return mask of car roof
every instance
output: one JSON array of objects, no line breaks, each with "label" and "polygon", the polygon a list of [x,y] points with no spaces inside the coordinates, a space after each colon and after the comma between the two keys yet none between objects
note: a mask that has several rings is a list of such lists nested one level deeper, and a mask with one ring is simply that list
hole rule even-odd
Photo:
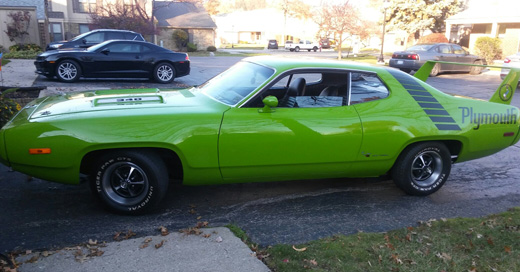
[{"label": "car roof", "polygon": [[126,32],[130,33],[139,34],[139,33],[129,30],[110,29],[95,29],[91,31],[88,32],[98,32],[102,31],[109,32]]},{"label": "car roof", "polygon": [[245,58],[244,61],[251,62],[281,70],[301,69],[310,68],[308,69],[319,68],[342,69],[359,70],[375,72],[386,70],[385,68],[378,66],[367,64],[355,63],[343,61],[334,60],[316,59],[306,58],[284,57],[262,56],[253,57]]}]

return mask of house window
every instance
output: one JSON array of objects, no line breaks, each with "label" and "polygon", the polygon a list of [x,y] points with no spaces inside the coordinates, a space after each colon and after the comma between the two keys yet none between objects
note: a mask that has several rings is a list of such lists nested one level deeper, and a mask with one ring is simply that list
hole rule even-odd
[{"label": "house window", "polygon": [[62,27],[61,23],[50,23],[49,28],[50,26],[51,39],[54,43],[56,41],[60,41],[64,40],[63,35]]},{"label": "house window", "polygon": [[96,9],[96,0],[77,0],[78,2],[78,11],[82,13],[95,13]]},{"label": "house window", "polygon": [[79,24],[79,33],[82,34],[90,31],[89,25],[85,24]]}]

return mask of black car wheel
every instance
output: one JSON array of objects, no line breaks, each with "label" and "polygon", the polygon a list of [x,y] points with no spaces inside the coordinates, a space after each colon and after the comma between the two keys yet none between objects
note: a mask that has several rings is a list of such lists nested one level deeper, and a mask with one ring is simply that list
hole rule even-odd
[{"label": "black car wheel", "polygon": [[299,52],[300,50],[300,48],[299,47],[295,47],[294,51],[295,49],[295,52]]},{"label": "black car wheel", "polygon": [[156,66],[154,70],[154,74],[153,74],[156,81],[163,84],[170,83],[174,80],[175,76],[175,70],[173,66],[171,64],[167,63],[161,63]]},{"label": "black car wheel", "polygon": [[163,162],[156,154],[149,152],[127,151],[117,151],[105,155],[99,159],[94,171],[90,182],[93,192],[102,202],[109,209],[115,212],[126,214],[140,214],[152,208],[159,203],[167,191],[168,183],[168,172]]},{"label": "black car wheel", "polygon": [[449,151],[444,144],[436,142],[426,142],[410,146],[405,149],[398,158],[392,171],[392,176],[395,184],[408,194],[422,196],[431,194],[438,190],[446,182],[451,170],[451,156]]},{"label": "black car wheel", "polygon": [[57,77],[60,81],[69,83],[77,81],[80,78],[81,74],[81,68],[77,62],[72,60],[64,60],[59,63],[56,69],[56,75]]},{"label": "black car wheel", "polygon": [[437,76],[440,72],[440,67],[439,63],[436,63],[432,69],[430,73],[430,76],[433,77]]},{"label": "black car wheel", "polygon": [[[480,74],[483,68],[483,67],[476,66],[472,66],[470,69],[469,73],[472,75],[476,75]],[[476,61],[472,64],[481,65],[482,65],[482,61]]]},{"label": "black car wheel", "polygon": [[315,52],[317,52],[318,48],[316,47],[314,47],[313,50]]}]

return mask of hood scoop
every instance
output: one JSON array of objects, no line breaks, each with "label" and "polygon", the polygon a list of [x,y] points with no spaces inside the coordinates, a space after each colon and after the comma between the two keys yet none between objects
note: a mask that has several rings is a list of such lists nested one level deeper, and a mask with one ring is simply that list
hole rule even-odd
[{"label": "hood scoop", "polygon": [[160,104],[164,103],[163,97],[159,95],[142,95],[140,96],[124,96],[104,98],[98,98],[93,100],[93,106],[98,107],[96,106],[115,105],[126,105],[133,104],[131,105],[142,104],[148,104],[153,103]]},{"label": "hood scoop", "polygon": [[[100,106],[111,105],[134,105],[156,103],[161,104],[165,102],[162,96],[158,94],[160,93],[159,89],[138,89],[130,90],[99,90],[95,92],[96,95],[101,96],[111,96],[109,97],[102,97],[93,99],[92,102],[94,107]],[[127,95],[125,96],[112,96],[114,95]]]}]

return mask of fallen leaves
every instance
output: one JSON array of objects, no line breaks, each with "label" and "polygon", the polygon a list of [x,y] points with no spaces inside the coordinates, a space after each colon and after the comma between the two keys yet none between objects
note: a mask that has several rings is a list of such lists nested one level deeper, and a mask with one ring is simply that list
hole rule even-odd
[{"label": "fallen leaves", "polygon": [[169,234],[169,232],[167,228],[163,226],[160,226],[159,229],[161,233],[161,236],[165,236]]},{"label": "fallen leaves", "polygon": [[166,241],[167,240],[162,240],[161,242],[155,245],[155,248],[158,249],[162,247]]},{"label": "fallen leaves", "polygon": [[445,261],[451,261],[452,259],[452,257],[446,253],[437,253],[435,256]]},{"label": "fallen leaves", "polygon": [[[196,225],[197,226],[184,229],[179,230],[180,233],[184,233],[186,235],[200,235],[204,232],[200,229],[207,227],[209,224],[209,222],[205,221],[201,222],[200,220],[199,223],[198,221]],[[210,236],[206,237],[207,238]]]},{"label": "fallen leaves", "polygon": [[136,235],[137,234],[130,230],[129,229],[126,233],[124,232],[118,232],[114,235],[113,240],[118,241],[127,240]]}]

